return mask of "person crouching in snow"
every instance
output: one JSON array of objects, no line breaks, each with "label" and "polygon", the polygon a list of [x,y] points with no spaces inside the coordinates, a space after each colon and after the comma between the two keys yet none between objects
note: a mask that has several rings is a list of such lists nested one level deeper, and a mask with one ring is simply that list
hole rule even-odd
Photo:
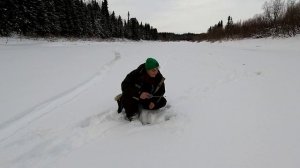
[{"label": "person crouching in snow", "polygon": [[118,103],[118,113],[122,112],[123,107],[125,110],[126,116],[129,121],[139,116],[141,112],[141,109],[155,110],[165,106],[167,101],[164,97],[165,90],[165,86],[164,81],[165,79],[159,70],[159,63],[153,58],[148,58],[145,63],[141,64],[139,67],[128,74],[121,84],[122,93],[114,98]]}]

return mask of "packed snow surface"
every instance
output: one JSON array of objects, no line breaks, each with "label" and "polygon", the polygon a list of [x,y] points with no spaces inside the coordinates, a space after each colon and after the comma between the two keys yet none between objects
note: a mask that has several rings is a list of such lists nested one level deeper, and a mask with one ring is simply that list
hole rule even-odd
[{"label": "packed snow surface", "polygon": [[[62,40],[51,42],[43,40],[31,40],[12,38],[0,38],[0,168],[97,168],[102,167],[125,168],[143,168],[166,167],[173,168],[192,167],[215,168],[300,168],[300,46],[300,36],[292,38],[282,39],[250,39],[238,41],[193,43],[189,42],[132,42],[128,41],[118,42],[68,41]],[[168,108],[155,112],[143,113],[152,123],[144,125],[138,120],[131,122],[124,119],[124,113],[117,114],[117,105],[113,97],[121,92],[120,84],[127,74],[145,61],[147,57],[154,57],[160,62],[160,70],[166,79],[166,96]]]}]

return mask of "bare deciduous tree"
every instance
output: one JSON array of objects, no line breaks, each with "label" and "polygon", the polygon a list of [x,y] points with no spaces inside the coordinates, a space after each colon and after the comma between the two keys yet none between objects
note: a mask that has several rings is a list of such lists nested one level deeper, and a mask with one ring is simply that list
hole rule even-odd
[{"label": "bare deciduous tree", "polygon": [[267,20],[271,23],[276,23],[280,17],[282,17],[284,13],[284,6],[285,2],[282,0],[271,0],[269,1],[264,3],[263,7],[265,16]]}]

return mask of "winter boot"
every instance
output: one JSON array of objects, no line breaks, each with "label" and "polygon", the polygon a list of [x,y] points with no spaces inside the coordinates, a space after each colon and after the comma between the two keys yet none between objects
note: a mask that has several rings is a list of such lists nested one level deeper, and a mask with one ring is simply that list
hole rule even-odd
[{"label": "winter boot", "polygon": [[136,114],[132,115],[126,115],[125,119],[131,122],[132,121],[137,119],[140,117]]},{"label": "winter boot", "polygon": [[122,94],[117,95],[115,98],[115,102],[116,100],[118,104],[118,108],[117,112],[120,113],[121,113],[123,109],[123,105],[121,101]]}]

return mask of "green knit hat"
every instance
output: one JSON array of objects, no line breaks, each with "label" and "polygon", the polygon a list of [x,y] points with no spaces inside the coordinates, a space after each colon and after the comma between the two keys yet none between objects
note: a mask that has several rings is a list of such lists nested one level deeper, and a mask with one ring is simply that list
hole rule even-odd
[{"label": "green knit hat", "polygon": [[159,67],[159,63],[153,58],[148,58],[145,63],[145,66],[146,70],[149,70]]}]

